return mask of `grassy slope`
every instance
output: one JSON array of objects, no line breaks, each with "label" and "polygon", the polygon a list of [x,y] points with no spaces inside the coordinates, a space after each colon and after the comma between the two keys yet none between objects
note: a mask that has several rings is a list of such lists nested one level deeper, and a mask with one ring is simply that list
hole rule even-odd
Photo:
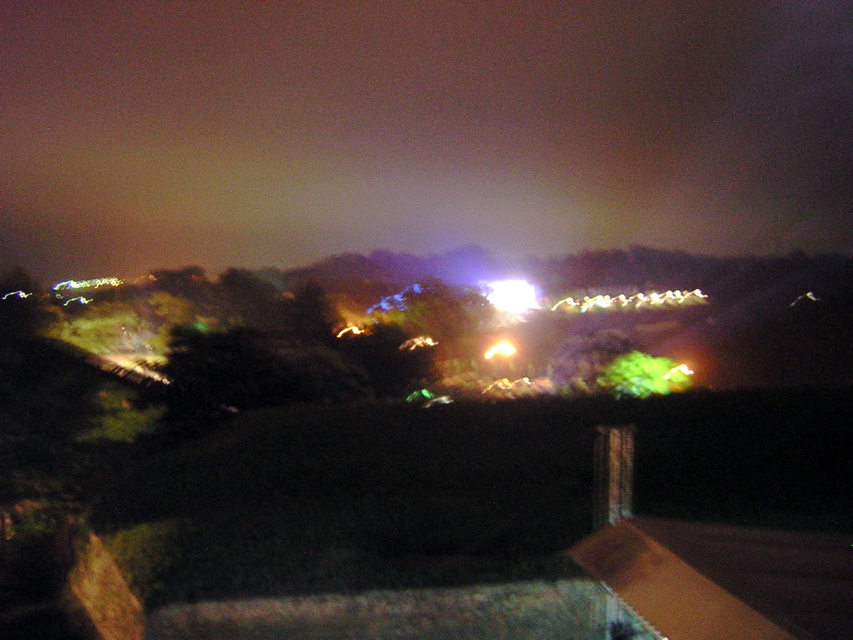
[{"label": "grassy slope", "polygon": [[[519,403],[511,406],[455,405],[427,410],[389,405],[277,410],[245,415],[228,428],[140,466],[101,506],[98,515],[106,530],[165,520],[180,521],[173,528],[182,559],[160,591],[164,597],[181,599],[222,595],[355,590],[378,586],[412,586],[473,579],[510,578],[537,565],[535,561],[509,562],[505,559],[561,549],[587,532],[591,475],[590,437],[585,422],[569,422],[566,406]],[[469,560],[435,561],[430,556],[467,556]],[[151,536],[150,527],[137,530],[140,535]],[[543,411],[555,415],[543,420]]]},{"label": "grassy slope", "polygon": [[552,554],[589,532],[593,424],[637,423],[637,506],[640,513],[794,528],[853,530],[842,503],[849,490],[850,437],[845,429],[851,393],[799,391],[675,396],[644,402],[515,402],[492,405],[455,404],[426,410],[394,405],[285,409],[248,414],[222,430],[141,464],[100,504],[95,517],[102,532],[125,532],[110,539],[152,603],[177,600],[460,583],[554,574],[573,570]]}]

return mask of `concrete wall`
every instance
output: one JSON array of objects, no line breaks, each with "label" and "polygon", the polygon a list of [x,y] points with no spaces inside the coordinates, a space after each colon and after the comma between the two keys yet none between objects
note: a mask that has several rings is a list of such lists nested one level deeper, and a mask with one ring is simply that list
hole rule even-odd
[{"label": "concrete wall", "polygon": [[608,624],[613,618],[611,596],[596,580],[579,578],[462,587],[369,592],[356,595],[333,594],[286,598],[177,604],[146,612],[100,538],[90,531],[70,573],[67,592],[77,616],[83,615],[90,636],[97,640],[185,640],[192,637],[208,640],[280,640],[349,639],[353,638],[438,640],[450,637],[460,640],[470,639],[606,640]]},{"label": "concrete wall", "polygon": [[324,595],[297,598],[198,603],[165,607],[148,615],[147,640],[183,640],[187,638],[277,640],[283,638],[298,640],[365,638],[378,639],[495,639],[582,640],[607,638],[606,621],[607,592],[597,583],[583,578],[550,582],[538,581],[456,588],[372,592],[354,596]]}]

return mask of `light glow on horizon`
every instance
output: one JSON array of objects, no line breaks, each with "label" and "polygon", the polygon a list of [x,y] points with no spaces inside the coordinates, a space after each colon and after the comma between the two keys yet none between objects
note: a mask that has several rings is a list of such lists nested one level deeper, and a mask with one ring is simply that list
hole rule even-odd
[{"label": "light glow on horizon", "polygon": [[508,356],[514,355],[517,351],[515,347],[509,341],[501,341],[487,350],[484,355],[485,359],[490,360],[497,355]]},{"label": "light glow on horizon", "polygon": [[9,292],[4,295],[2,299],[5,300],[10,297],[17,297],[21,299],[25,299],[34,294],[28,293],[21,290],[17,291]]},{"label": "light glow on horizon", "polygon": [[394,309],[401,311],[405,311],[408,307],[407,298],[415,294],[421,294],[425,292],[424,286],[418,283],[412,285],[407,287],[402,291],[396,294],[382,298],[379,302],[368,308],[366,313],[369,315],[376,313],[386,313]]},{"label": "light glow on horizon", "polygon": [[353,335],[361,335],[367,332],[363,329],[362,329],[357,326],[348,326],[343,329],[336,334],[336,337],[339,338],[349,333]]},{"label": "light glow on horizon", "polygon": [[77,302],[84,305],[91,303],[94,300],[80,296],[69,299],[62,304],[64,307],[73,302]]},{"label": "light glow on horizon", "polygon": [[789,306],[794,307],[800,302],[807,299],[815,302],[819,302],[820,298],[815,295],[812,291],[810,291],[796,298]]},{"label": "light glow on horizon", "polygon": [[525,280],[519,279],[513,279],[490,282],[483,287],[487,292],[486,297],[491,304],[500,311],[512,314],[520,314],[540,307],[539,298],[536,287]]},{"label": "light glow on horizon", "polygon": [[412,338],[404,342],[399,346],[399,350],[407,350],[412,351],[419,348],[430,347],[436,346],[439,343],[429,336],[417,336],[419,337]]},{"label": "light glow on horizon", "polygon": [[578,310],[582,313],[598,310],[623,309],[634,310],[659,306],[674,306],[706,303],[708,296],[698,289],[692,291],[670,290],[663,293],[654,292],[646,293],[641,292],[629,296],[622,294],[615,296],[606,295],[586,296],[582,299],[576,300],[571,296],[560,300],[550,308],[553,312],[563,305],[572,311]]},{"label": "light glow on horizon", "polygon": [[665,380],[671,380],[672,375],[679,372],[687,376],[692,376],[695,372],[689,368],[686,364],[682,364],[678,366],[671,369],[664,377]]},{"label": "light glow on horizon", "polygon": [[80,281],[72,280],[64,281],[57,284],[51,288],[55,291],[59,291],[67,289],[81,289],[98,288],[104,286],[109,286],[116,287],[124,284],[124,280],[117,277],[108,277],[104,278],[99,278]]},{"label": "light glow on horizon", "polygon": [[518,386],[523,386],[530,387],[534,385],[528,377],[524,377],[511,381],[507,378],[504,378],[497,380],[486,387],[482,392],[484,394],[496,389],[503,391],[508,391],[513,389]]}]

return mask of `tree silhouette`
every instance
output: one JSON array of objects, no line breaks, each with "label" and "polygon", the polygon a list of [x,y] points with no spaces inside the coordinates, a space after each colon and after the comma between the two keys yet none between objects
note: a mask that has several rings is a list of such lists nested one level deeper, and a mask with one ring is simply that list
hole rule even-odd
[{"label": "tree silhouette", "polygon": [[404,397],[410,392],[427,384],[434,376],[433,349],[425,348],[409,350],[399,348],[410,337],[399,326],[379,324],[373,327],[368,335],[345,336],[338,341],[339,349],[367,372],[372,387],[378,397]]},{"label": "tree silhouette", "polygon": [[571,391],[592,392],[598,388],[598,380],[610,364],[620,356],[633,351],[632,341],[623,333],[615,330],[603,330],[569,338],[559,346],[549,365],[551,379],[557,388]]},{"label": "tree silhouette", "polygon": [[230,326],[242,326],[271,335],[282,330],[287,322],[287,310],[285,302],[274,285],[260,278],[250,271],[231,268],[221,275],[216,286],[221,306],[220,311]]},{"label": "tree silhouette", "polygon": [[301,286],[287,302],[286,311],[287,324],[284,330],[284,335],[290,338],[306,344],[324,344],[328,346],[335,346],[336,340],[334,330],[336,325],[340,324],[340,320],[331,302],[322,287],[315,282],[308,282]]},{"label": "tree silhouette", "polygon": [[166,393],[167,403],[172,413],[183,417],[202,417],[219,415],[224,410],[241,410],[286,403],[290,398],[297,376],[283,360],[262,347],[259,336],[256,332],[241,327],[222,332],[203,332],[191,327],[178,327],[173,330],[167,363],[161,370],[171,381]]},{"label": "tree silhouette", "polygon": [[298,402],[338,401],[365,397],[369,392],[367,374],[341,354],[321,344],[308,345],[272,342],[261,333],[240,327],[221,332],[205,332],[186,326],[173,330],[167,364],[160,370],[171,382],[165,389],[166,401],[172,416],[193,419],[213,418],[227,413]]}]

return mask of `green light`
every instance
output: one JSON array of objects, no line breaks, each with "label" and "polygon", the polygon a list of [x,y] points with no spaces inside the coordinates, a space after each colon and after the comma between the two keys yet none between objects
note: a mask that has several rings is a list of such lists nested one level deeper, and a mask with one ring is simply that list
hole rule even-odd
[{"label": "green light", "polygon": [[642,398],[646,398],[652,395],[664,395],[676,391],[686,390],[691,384],[690,376],[693,372],[685,365],[677,365],[673,360],[663,357],[655,357],[638,351],[634,351],[616,359],[596,381],[601,387],[618,397],[628,396]]},{"label": "green light", "polygon": [[432,399],[436,396],[427,389],[424,388],[411,393],[406,399],[406,402],[414,402],[422,400],[428,400]]}]

